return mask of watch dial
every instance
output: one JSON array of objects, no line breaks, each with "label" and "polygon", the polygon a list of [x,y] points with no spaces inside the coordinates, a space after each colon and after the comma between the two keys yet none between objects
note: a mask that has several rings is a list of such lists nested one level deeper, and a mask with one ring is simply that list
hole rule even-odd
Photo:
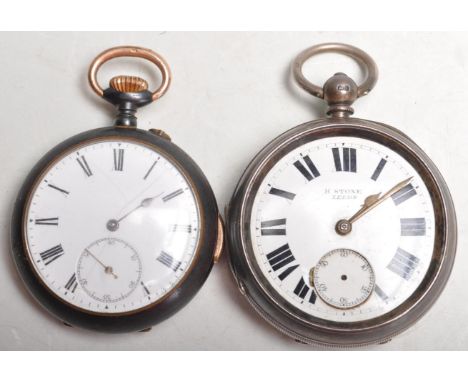
[{"label": "watch dial", "polygon": [[[353,322],[378,317],[396,308],[408,299],[418,287],[426,274],[433,255],[435,231],[435,217],[431,197],[420,175],[404,157],[382,144],[367,139],[346,136],[317,139],[297,148],[283,156],[266,174],[261,182],[253,202],[250,225],[250,232],[254,257],[249,260],[256,262],[264,279],[270,284],[274,298],[285,301],[301,311],[304,315],[337,322]],[[354,214],[358,217],[348,226],[339,224],[348,221]],[[364,205],[372,207],[358,216]]]},{"label": "watch dial", "polygon": [[171,160],[155,148],[136,141],[110,139],[91,142],[80,146],[54,160],[37,181],[30,195],[24,222],[24,234],[30,260],[43,283],[56,295],[70,304],[84,310],[104,314],[131,312],[145,307],[159,300],[176,287],[194,262],[199,242],[200,214],[194,191],[186,177]]}]

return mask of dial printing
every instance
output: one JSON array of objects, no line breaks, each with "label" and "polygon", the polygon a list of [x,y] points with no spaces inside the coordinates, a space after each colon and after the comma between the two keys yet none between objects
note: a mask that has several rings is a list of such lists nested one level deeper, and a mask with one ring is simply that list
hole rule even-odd
[{"label": "dial printing", "polygon": [[[288,153],[273,166],[263,179],[253,203],[250,229],[255,260],[263,274],[279,296],[308,315],[339,322],[364,320],[376,317],[390,311],[408,299],[422,281],[431,260],[434,246],[434,212],[430,196],[422,179],[406,159],[390,149],[373,141],[355,137],[331,137],[313,141]],[[375,281],[361,284],[370,296],[357,296],[354,303],[344,306],[327,301],[326,295],[319,293],[310,272],[326,254],[340,249],[348,249],[361,255],[368,263]]]},{"label": "dial printing", "polygon": [[178,284],[192,264],[198,247],[200,218],[197,202],[191,187],[184,175],[164,156],[148,146],[131,141],[103,140],[87,144],[57,159],[39,179],[30,199],[26,215],[25,236],[30,258],[40,278],[56,295],[71,304],[85,310],[102,313],[115,313],[128,312],[145,307],[166,295]]}]

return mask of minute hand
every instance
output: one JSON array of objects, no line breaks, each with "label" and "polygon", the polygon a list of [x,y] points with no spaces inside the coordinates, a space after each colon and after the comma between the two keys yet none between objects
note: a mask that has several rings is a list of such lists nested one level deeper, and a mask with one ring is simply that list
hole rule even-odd
[{"label": "minute hand", "polygon": [[409,177],[396,185],[389,190],[380,197],[380,193],[368,196],[365,200],[363,205],[361,209],[354,214],[348,221],[349,223],[353,223],[368,212],[380,204],[388,198],[399,191],[407,185],[412,181],[413,177]]}]

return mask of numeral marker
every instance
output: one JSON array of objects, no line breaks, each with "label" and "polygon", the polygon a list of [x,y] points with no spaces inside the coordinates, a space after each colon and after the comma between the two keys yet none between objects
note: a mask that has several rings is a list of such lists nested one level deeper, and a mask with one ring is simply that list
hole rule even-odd
[{"label": "numeral marker", "polygon": [[376,293],[383,301],[387,301],[388,299],[388,297],[384,291],[376,284],[374,288],[374,289]]},{"label": "numeral marker", "polygon": [[53,225],[58,226],[59,217],[55,217],[53,218],[47,218],[35,219],[35,224],[38,225]]},{"label": "numeral marker", "polygon": [[291,252],[288,244],[286,244],[267,254],[266,257],[272,267],[273,271],[275,271],[281,268],[294,261],[295,259]]},{"label": "numeral marker", "polygon": [[150,167],[147,172],[143,178],[145,181],[149,175],[152,171],[156,164],[158,160],[156,160]]},{"label": "numeral marker", "polygon": [[141,286],[142,286],[145,293],[149,296],[151,294],[149,290],[145,284],[141,281]]},{"label": "numeral marker", "polygon": [[[341,149],[342,153],[340,153],[340,148],[332,148],[333,157],[336,171],[356,172],[357,163],[356,156],[356,148],[349,148],[343,147]],[[341,160],[341,156],[342,158],[344,160]]]},{"label": "numeral marker", "polygon": [[192,226],[190,225],[182,225],[176,224],[171,226],[170,231],[175,232],[182,232],[191,233],[192,231]]},{"label": "numeral marker", "polygon": [[386,160],[382,158],[378,164],[375,170],[374,171],[373,175],[371,177],[372,180],[376,181],[380,175],[387,162]]},{"label": "numeral marker", "polygon": [[[304,277],[301,277],[293,292],[299,297],[304,300],[306,297],[308,293],[311,288],[307,285],[303,278]],[[312,292],[309,298],[309,302],[312,304],[315,304],[317,296],[314,290],[312,288]]]},{"label": "numeral marker", "polygon": [[67,191],[52,184],[48,184],[48,188],[49,187],[58,191],[59,191],[64,194],[68,195],[69,193],[69,191]]},{"label": "numeral marker", "polygon": [[[74,272],[73,274],[65,285],[65,289],[66,289],[72,293],[74,293],[78,285],[78,283],[76,279],[76,275]],[[66,295],[69,292],[65,292]]]},{"label": "numeral marker", "polygon": [[400,218],[401,228],[401,236],[424,236],[426,233],[426,223],[425,218]]},{"label": "numeral marker", "polygon": [[80,166],[84,172],[86,176],[90,177],[93,174],[84,156],[81,156],[81,158],[76,158],[77,161]]},{"label": "numeral marker", "polygon": [[294,164],[294,165],[301,174],[309,181],[319,176],[320,176],[320,174],[316,167],[308,155],[307,155],[303,157],[303,160],[307,168],[304,166],[300,160],[297,160]]},{"label": "numeral marker", "polygon": [[113,151],[114,163],[114,170],[117,171],[123,171],[124,155],[124,149],[115,149],[114,147]]},{"label": "numeral marker", "polygon": [[167,195],[162,198],[163,201],[166,202],[176,197],[184,192],[182,189],[179,189]]},{"label": "numeral marker", "polygon": [[261,222],[261,235],[265,236],[272,235],[286,235],[286,228],[268,228],[271,227],[278,227],[285,226],[286,224],[286,219],[274,219],[276,220],[272,220]]},{"label": "numeral marker", "polygon": [[390,270],[406,280],[409,280],[417,267],[420,260],[415,256],[411,254],[400,248],[398,248],[396,253],[391,261],[387,267]]},{"label": "numeral marker", "polygon": [[404,187],[399,191],[391,196],[395,204],[398,205],[402,203],[418,193],[416,191],[414,188],[411,184],[408,184],[408,185]]},{"label": "numeral marker", "polygon": [[308,292],[310,288],[306,284],[303,278],[301,276],[301,278],[296,286],[295,290],[294,288],[294,293],[302,299],[304,299]]},{"label": "numeral marker", "polygon": [[40,253],[40,256],[45,265],[48,265],[57,259],[64,255],[64,251],[61,245],[62,244],[55,246],[45,251]]},{"label": "numeral marker", "polygon": [[179,261],[174,262],[174,258],[169,254],[163,251],[162,250],[157,260],[175,272],[180,268],[181,262]]},{"label": "numeral marker", "polygon": [[294,200],[296,194],[272,187],[269,192],[270,194],[285,198],[289,200]]}]

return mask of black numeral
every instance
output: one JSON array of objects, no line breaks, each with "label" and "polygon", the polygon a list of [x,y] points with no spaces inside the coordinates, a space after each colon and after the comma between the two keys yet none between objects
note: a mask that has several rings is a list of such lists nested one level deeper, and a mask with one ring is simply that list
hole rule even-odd
[{"label": "black numeral", "polygon": [[302,158],[306,166],[299,160],[295,161],[294,165],[301,174],[309,181],[319,176],[320,176],[320,174],[316,167],[308,155],[307,155]]},{"label": "black numeral", "polygon": [[405,279],[405,280],[409,280],[417,267],[420,260],[415,256],[411,254],[400,248],[398,248],[396,253],[391,261],[387,267],[390,270],[399,276]]},{"label": "black numeral", "polygon": [[145,284],[141,281],[141,285],[143,288],[143,289],[147,296],[149,296],[151,294],[149,290]]},{"label": "black numeral", "polygon": [[170,231],[175,232],[180,232],[191,233],[192,231],[192,226],[190,225],[185,225],[175,224],[170,227]]},{"label": "black numeral", "polygon": [[63,189],[52,184],[48,184],[48,188],[49,187],[58,191],[66,195],[70,194],[68,193],[70,192]]},{"label": "black numeral", "polygon": [[424,236],[426,233],[426,223],[425,218],[400,218],[401,228],[401,236]]},{"label": "black numeral", "polygon": [[179,189],[167,195],[162,198],[163,201],[166,202],[176,197],[184,192],[182,189]]},{"label": "black numeral", "polygon": [[163,251],[162,250],[157,260],[158,261],[174,271],[174,272],[178,270],[182,262],[178,261],[174,261],[174,258],[169,254]]},{"label": "black numeral", "polygon": [[380,175],[387,162],[386,160],[382,158],[378,164],[371,177],[372,180],[376,181]]},{"label": "black numeral", "polygon": [[124,157],[124,149],[113,149],[114,166],[114,170],[117,171],[123,171]]},{"label": "black numeral", "polygon": [[[286,219],[277,219],[273,220],[265,221],[261,222],[261,235],[265,236],[270,235],[286,235]],[[270,228],[272,227],[278,227],[276,228]]]},{"label": "black numeral", "polygon": [[38,225],[53,225],[58,226],[59,220],[58,216],[53,218],[47,218],[35,219],[35,224]]},{"label": "black numeral", "polygon": [[[65,285],[65,289],[66,289],[72,293],[74,293],[78,285],[75,272],[73,274]],[[69,292],[65,292],[66,295]]]},{"label": "black numeral", "polygon": [[416,189],[415,191],[414,187],[410,184],[401,189],[401,190],[392,195],[392,198],[395,204],[395,205],[399,205],[413,196],[417,194]]},{"label": "black numeral", "polygon": [[296,194],[272,187],[269,192],[270,194],[285,198],[289,200],[294,200]]},{"label": "black numeral", "polygon": [[333,157],[336,171],[356,172],[357,164],[356,153],[356,149],[343,147],[344,148],[332,148]]},{"label": "black numeral", "polygon": [[40,253],[40,256],[45,265],[48,265],[57,259],[64,255],[64,251],[61,245],[57,245],[45,251]]},{"label": "black numeral", "polygon": [[383,301],[387,301],[388,299],[388,297],[384,291],[376,284],[374,289],[376,293]]},{"label": "black numeral", "polygon": [[[273,251],[266,255],[268,261],[273,270],[276,271],[281,269],[295,260],[295,259],[291,252],[288,244],[286,244]],[[291,274],[295,269],[299,267],[299,265],[291,265],[285,269],[280,273],[278,277],[281,281]]]},{"label": "black numeral", "polygon": [[[301,277],[293,292],[300,298],[303,300],[307,297],[307,295],[311,288],[307,285],[303,278],[304,277]],[[317,296],[314,290],[312,289],[311,295],[309,297],[309,301],[311,304],[315,304]]]},{"label": "black numeral", "polygon": [[81,158],[76,158],[77,161],[80,166],[84,172],[86,176],[90,177],[93,174],[84,156],[81,156]]},{"label": "black numeral", "polygon": [[143,178],[145,181],[149,175],[152,171],[156,164],[158,160],[154,161],[153,163],[148,170]]}]

